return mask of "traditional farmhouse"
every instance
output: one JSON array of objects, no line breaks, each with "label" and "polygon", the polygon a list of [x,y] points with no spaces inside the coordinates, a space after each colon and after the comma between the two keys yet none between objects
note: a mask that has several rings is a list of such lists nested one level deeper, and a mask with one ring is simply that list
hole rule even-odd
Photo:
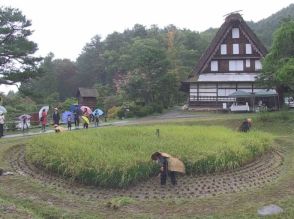
[{"label": "traditional farmhouse", "polygon": [[77,94],[76,96],[78,100],[78,104],[81,106],[87,106],[91,108],[92,110],[93,108],[95,109],[97,105],[97,98],[98,94],[96,89],[92,88],[78,88]]},{"label": "traditional farmhouse", "polygon": [[[243,19],[239,13],[233,13],[226,17],[224,24],[220,28],[209,46],[202,56],[193,72],[193,76],[185,81],[182,82],[185,88],[185,90],[189,92],[189,107],[198,107],[200,106],[221,108],[225,105],[230,105],[236,100],[236,96],[232,95],[237,91],[241,91],[250,95],[254,95],[254,93],[266,91],[267,90],[257,86],[256,79],[262,67],[261,63],[261,59],[267,54],[267,50],[259,40]],[[245,104],[255,104],[249,101]],[[271,93],[275,93],[275,91],[271,91]]]}]

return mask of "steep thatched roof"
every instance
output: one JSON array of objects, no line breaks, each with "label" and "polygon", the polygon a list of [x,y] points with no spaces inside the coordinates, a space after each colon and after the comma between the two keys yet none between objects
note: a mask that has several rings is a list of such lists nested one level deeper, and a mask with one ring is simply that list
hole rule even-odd
[{"label": "steep thatched roof", "polygon": [[260,41],[256,35],[250,28],[243,19],[239,13],[233,13],[235,14],[231,14],[227,17],[226,17],[225,21],[220,28],[216,34],[216,35],[209,46],[206,50],[201,56],[197,65],[193,71],[193,76],[199,74],[203,71],[219,48],[219,46],[225,38],[232,28],[238,26],[243,33],[251,43],[252,45],[263,58],[267,53],[267,49],[264,46]]},{"label": "steep thatched roof", "polygon": [[97,90],[93,88],[80,88],[82,87],[78,88],[77,95],[77,96],[86,97],[95,97],[95,99],[98,95]]}]

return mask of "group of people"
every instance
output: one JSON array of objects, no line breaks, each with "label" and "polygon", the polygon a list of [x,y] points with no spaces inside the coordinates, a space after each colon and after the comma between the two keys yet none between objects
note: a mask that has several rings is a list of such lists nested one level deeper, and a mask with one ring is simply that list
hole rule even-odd
[{"label": "group of people", "polygon": [[[95,127],[97,127],[99,126],[99,122],[100,120],[99,115],[92,115],[92,114],[88,112],[87,108],[86,107],[82,112],[78,106],[74,109],[73,116],[70,114],[69,113],[66,119],[67,121],[67,127],[69,131],[71,130],[72,126],[72,122],[74,122],[76,128],[79,128],[80,122],[80,118],[82,118],[83,122],[83,128],[88,129],[89,123],[91,121],[95,121]],[[58,108],[54,108],[54,111],[52,116],[53,122],[53,124],[55,128],[55,130],[59,130],[58,128],[60,124],[59,122],[60,120],[60,115],[58,111]],[[43,109],[40,120],[40,122],[42,126],[42,131],[45,131],[47,123],[47,114],[46,109]]]}]

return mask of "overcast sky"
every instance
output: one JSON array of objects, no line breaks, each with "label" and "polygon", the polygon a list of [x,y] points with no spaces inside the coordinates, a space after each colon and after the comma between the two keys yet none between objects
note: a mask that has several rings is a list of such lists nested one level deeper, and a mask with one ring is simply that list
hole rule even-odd
[{"label": "overcast sky", "polygon": [[242,10],[241,14],[245,20],[258,21],[269,16],[294,2],[294,0],[208,0],[199,1],[194,0],[0,0],[0,6],[9,6],[20,9],[26,17],[32,21],[32,28],[34,32],[31,39],[38,44],[39,50],[37,54],[45,57],[49,52],[53,52],[56,58],[68,58],[75,61],[85,44],[90,41],[92,37],[98,34],[104,39],[107,35],[116,31],[121,32],[127,28],[131,29],[136,23],[149,27],[153,24],[155,24],[162,28],[172,23],[179,28],[186,28],[196,31],[203,31],[211,27],[219,27],[224,21],[224,15],[233,11]]}]

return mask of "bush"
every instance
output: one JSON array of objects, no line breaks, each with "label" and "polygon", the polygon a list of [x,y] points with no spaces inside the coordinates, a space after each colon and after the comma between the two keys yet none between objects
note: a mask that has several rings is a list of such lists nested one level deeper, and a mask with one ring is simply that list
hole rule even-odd
[{"label": "bush", "polygon": [[16,130],[16,126],[15,122],[9,122],[5,124],[7,129],[11,131],[15,131]]},{"label": "bush", "polygon": [[118,111],[117,114],[118,118],[121,119],[125,117],[125,109],[121,107]]},{"label": "bush", "polygon": [[257,120],[261,121],[262,122],[268,122],[283,121],[287,121],[293,118],[293,113],[287,110],[282,110],[278,112],[259,112],[257,115]]},{"label": "bush", "polygon": [[153,108],[150,106],[141,106],[143,107],[138,107],[136,113],[135,111],[135,115],[139,117],[143,117],[153,113]]},{"label": "bush", "polygon": [[155,104],[155,103],[150,106],[153,108],[153,112],[162,113],[163,109],[164,108],[162,104]]},{"label": "bush", "polygon": [[112,119],[117,118],[118,114],[118,112],[119,112],[121,108],[119,107],[114,106],[110,108],[107,112],[107,117]]}]

